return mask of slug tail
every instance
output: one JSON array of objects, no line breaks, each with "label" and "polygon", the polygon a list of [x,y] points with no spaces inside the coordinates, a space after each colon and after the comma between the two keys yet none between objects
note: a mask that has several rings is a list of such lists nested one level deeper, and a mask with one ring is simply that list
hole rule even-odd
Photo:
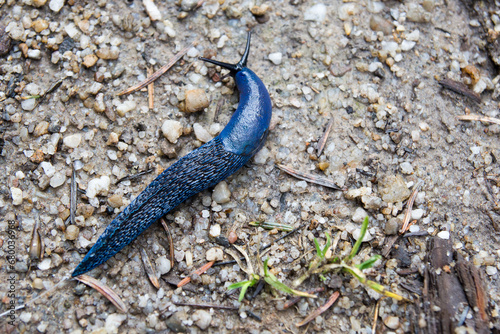
[{"label": "slug tail", "polygon": [[239,155],[227,151],[220,139],[217,137],[179,160],[163,172],[112,221],[91,249],[73,272],[72,277],[80,275],[95,268],[109,259],[134,240],[153,223],[192,196],[219,183],[238,170],[249,160],[250,156]]},{"label": "slug tail", "polygon": [[220,66],[229,70],[233,76],[244,68],[246,67],[250,51],[251,33],[249,30],[247,37],[247,42],[245,50],[243,55],[239,62],[236,64],[231,64],[222,62],[215,60],[202,57],[199,57],[200,60],[214,64]]}]

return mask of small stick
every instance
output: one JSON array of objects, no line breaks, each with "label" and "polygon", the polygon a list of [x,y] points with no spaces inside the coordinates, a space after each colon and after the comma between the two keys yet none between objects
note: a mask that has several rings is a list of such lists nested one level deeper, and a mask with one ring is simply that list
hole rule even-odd
[{"label": "small stick", "polygon": [[158,278],[158,276],[144,248],[140,248],[141,257],[143,262],[146,273],[147,274],[149,279],[155,288],[159,289],[160,288],[160,284]]},{"label": "small stick", "polygon": [[321,306],[314,311],[302,321],[296,324],[296,327],[300,327],[306,324],[315,319],[315,318],[323,313],[331,307],[338,298],[340,294],[338,290],[331,295],[331,296],[326,303],[322,306]]},{"label": "small stick", "polygon": [[299,171],[286,166],[280,164],[276,164],[277,167],[287,173],[299,179],[319,185],[323,186],[337,190],[346,190],[342,188],[341,188],[331,181],[325,178],[305,173]]},{"label": "small stick", "polygon": [[150,173],[154,171],[154,168],[152,168],[150,169],[145,171],[139,172],[135,174],[131,175],[128,175],[116,181],[115,185],[120,183],[126,180],[132,180],[146,174]]},{"label": "small stick", "polygon": [[457,119],[465,121],[476,121],[487,122],[496,124],[500,124],[500,119],[495,118],[486,116],[482,116],[477,114],[471,114],[467,115],[463,115],[457,116]]},{"label": "small stick", "polygon": [[165,230],[167,234],[167,237],[169,242],[170,254],[170,259],[171,265],[173,268],[174,262],[174,249],[172,237],[170,231],[166,222],[163,218],[160,218],[161,223]]},{"label": "small stick", "polygon": [[227,306],[222,305],[206,304],[202,304],[192,303],[194,304],[189,303],[177,302],[173,302],[174,305],[179,306],[186,306],[198,308],[208,308],[221,309],[237,311],[239,310],[239,307]]},{"label": "small stick", "polygon": [[220,98],[218,101],[215,112],[214,117],[214,122],[216,122],[218,121],[218,117],[220,113],[220,111],[223,106],[225,102],[225,100],[224,98]]},{"label": "small stick", "polygon": [[450,90],[454,92],[465,96],[473,100],[478,103],[481,103],[481,99],[480,95],[470,89],[464,84],[460,82],[450,79],[446,78],[446,79],[438,81],[439,84],[445,88]]},{"label": "small stick", "polygon": [[[298,302],[299,302],[302,297],[300,296],[296,296],[287,301],[284,305],[283,308],[286,309],[294,305]],[[307,291],[307,293],[312,294],[323,292],[325,289],[324,287],[321,287],[317,288]]]},{"label": "small stick", "polygon": [[207,271],[215,262],[216,261],[210,261],[198,269],[194,271],[191,275],[186,277],[177,284],[177,286],[178,288],[183,286],[187,284],[191,281],[191,276],[195,274],[200,275]]},{"label": "small stick", "polygon": [[387,242],[384,246],[382,251],[382,255],[386,258],[389,254],[395,242],[399,239],[399,235],[395,235],[390,237],[389,238]]},{"label": "small stick", "polygon": [[375,308],[374,317],[374,319],[372,329],[372,334],[376,334],[376,330],[378,318],[379,308],[379,302],[381,301],[377,301]]},{"label": "small stick", "polygon": [[317,151],[317,156],[319,157],[321,155],[324,148],[329,135],[333,124],[334,119],[332,118],[331,118],[328,124],[322,137],[318,142]]},{"label": "small stick", "polygon": [[403,221],[403,225],[399,233],[402,234],[406,232],[409,226],[409,222],[410,222],[412,208],[419,188],[422,182],[418,182],[415,186],[408,200],[406,210]]},{"label": "small stick", "polygon": [[486,170],[483,170],[484,183],[485,183],[486,188],[494,203],[497,208],[498,206],[498,202],[496,199],[488,179],[487,176]]},{"label": "small stick", "polygon": [[75,223],[76,210],[77,202],[77,194],[76,177],[76,173],[74,168],[73,168],[71,181],[70,192],[70,221],[73,226]]},{"label": "small stick", "polygon": [[259,322],[263,321],[262,320],[261,317],[248,310],[246,312],[249,316],[253,318]]},{"label": "small stick", "polygon": [[97,291],[107,298],[109,301],[115,305],[117,309],[124,313],[127,313],[127,307],[120,297],[110,288],[101,282],[94,278],[85,274],[75,277],[75,279],[89,286]]},{"label": "small stick", "polygon": [[[151,111],[154,107],[154,82],[152,82],[147,86],[148,92],[148,102],[149,108]],[[154,72],[152,67],[147,67],[147,74],[148,78],[152,76]]]},{"label": "small stick", "polygon": [[131,94],[141,89],[146,86],[155,81],[161,76],[165,73],[178,61],[187,53],[190,48],[194,46],[195,41],[188,46],[183,49],[172,58],[170,59],[168,63],[163,66],[149,77],[143,81],[138,84],[123,91],[117,94],[118,96]]}]

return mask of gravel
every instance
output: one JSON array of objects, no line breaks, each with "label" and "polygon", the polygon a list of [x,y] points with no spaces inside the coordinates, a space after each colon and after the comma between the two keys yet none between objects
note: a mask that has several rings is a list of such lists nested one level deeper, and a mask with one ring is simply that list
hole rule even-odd
[{"label": "gravel", "polygon": [[[460,1],[293,1],[260,3],[208,1],[103,1],[76,3],[60,0],[0,1],[0,109],[2,113],[0,144],[0,171],[1,257],[6,260],[8,220],[16,222],[16,306],[54,287],[73,270],[114,217],[169,165],[219,134],[237,106],[239,99],[234,79],[223,76],[228,72],[196,59],[201,56],[236,64],[244,49],[247,29],[253,32],[248,66],[262,79],[270,93],[274,109],[270,132],[262,150],[233,176],[187,201],[165,217],[172,236],[175,257],[170,263],[170,245],[161,224],[153,224],[137,240],[89,274],[113,289],[130,309],[127,314],[119,313],[115,306],[97,292],[72,279],[15,314],[19,332],[161,332],[167,330],[226,332],[299,330],[294,326],[338,289],[342,296],[328,311],[309,325],[310,332],[367,331],[372,327],[374,305],[379,304],[380,325],[398,333],[410,331],[427,319],[413,319],[409,314],[420,314],[416,297],[401,286],[422,286],[429,236],[399,238],[390,254],[378,261],[369,272],[370,279],[416,302],[411,304],[393,301],[363,287],[348,274],[324,274],[305,281],[298,290],[326,287],[316,300],[303,299],[294,307],[282,311],[284,294],[266,288],[254,298],[239,304],[237,293],[227,293],[228,285],[249,279],[238,264],[215,266],[193,277],[191,284],[180,290],[170,283],[187,276],[210,260],[229,261],[228,241],[243,247],[252,260],[255,273],[261,275],[256,255],[260,247],[271,244],[262,259],[269,258],[270,271],[287,286],[302,275],[315,256],[314,238],[325,246],[325,232],[339,239],[330,256],[347,257],[366,215],[371,221],[355,265],[381,253],[389,237],[399,234],[410,192],[421,184],[411,214],[411,231],[450,240],[456,253],[476,265],[483,277],[491,325],[499,327],[499,281],[500,243],[498,236],[499,156],[498,125],[478,121],[464,122],[455,117],[469,113],[499,119],[500,80],[495,53],[500,12],[490,9],[477,17]],[[187,54],[154,83],[154,105],[150,107],[147,88],[124,97],[117,94],[145,79],[148,67],[157,70],[194,41]],[[347,191],[333,190],[291,177],[275,167],[278,163],[334,182]],[[481,95],[480,104],[441,87],[436,80],[457,80]],[[272,242],[287,232],[250,227],[253,220],[307,227],[278,242]],[[137,248],[145,248],[161,281],[159,291],[148,282]],[[36,221],[44,246],[43,259],[30,263],[28,251]],[[75,223],[70,222],[72,171],[77,189]],[[333,124],[322,154],[317,157],[318,143],[331,119]],[[238,307],[238,311],[177,305],[173,302]],[[5,282],[10,274],[2,264],[0,279]],[[11,299],[4,292],[2,313]],[[398,274],[402,268],[414,274]]]}]

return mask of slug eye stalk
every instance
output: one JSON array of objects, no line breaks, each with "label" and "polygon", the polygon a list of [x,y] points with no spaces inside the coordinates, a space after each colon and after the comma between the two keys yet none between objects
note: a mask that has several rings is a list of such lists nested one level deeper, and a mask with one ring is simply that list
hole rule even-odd
[{"label": "slug eye stalk", "polygon": [[234,75],[245,67],[246,67],[249,54],[250,50],[251,32],[248,32],[247,39],[246,47],[243,55],[239,62],[236,64],[231,64],[222,62],[215,60],[202,57],[199,57],[200,60],[214,64],[222,67],[226,69],[230,70],[231,75],[235,76]]}]

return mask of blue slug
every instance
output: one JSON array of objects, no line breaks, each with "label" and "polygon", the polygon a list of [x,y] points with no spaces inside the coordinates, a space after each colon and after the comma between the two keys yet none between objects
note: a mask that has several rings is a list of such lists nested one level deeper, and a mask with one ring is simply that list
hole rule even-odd
[{"label": "blue slug", "polygon": [[105,262],[134,240],[153,223],[192,196],[206,189],[214,186],[234,173],[244,165],[262,146],[267,136],[272,112],[270,96],[265,86],[256,74],[246,67],[250,46],[250,33],[248,33],[246,48],[241,60],[236,64],[228,64],[205,58],[200,59],[228,69],[235,80],[239,93],[240,101],[237,109],[227,125],[217,137],[180,159],[156,178],[111,222],[92,248],[72,273],[73,277],[83,274]]}]

